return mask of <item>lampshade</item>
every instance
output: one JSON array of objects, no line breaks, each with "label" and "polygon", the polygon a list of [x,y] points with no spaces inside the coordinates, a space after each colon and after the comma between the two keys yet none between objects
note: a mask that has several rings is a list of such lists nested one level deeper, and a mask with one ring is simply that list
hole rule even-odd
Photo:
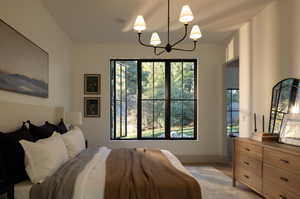
[{"label": "lampshade", "polygon": [[139,15],[140,16],[137,16],[134,26],[134,30],[138,31],[139,32],[140,32],[146,29],[146,26],[143,16]]},{"label": "lampshade", "polygon": [[161,41],[157,32],[154,32],[151,37],[150,44],[154,46],[156,46],[162,43],[161,42]]},{"label": "lampshade", "polygon": [[193,40],[197,40],[201,38],[202,36],[201,30],[200,29],[198,25],[194,25],[191,31],[190,38]]},{"label": "lampshade", "polygon": [[185,24],[186,24],[192,21],[194,18],[193,14],[189,6],[188,5],[184,5],[182,8],[179,21]]},{"label": "lampshade", "polygon": [[65,115],[65,119],[66,123],[68,123],[74,125],[81,125],[82,123],[82,116],[81,112],[67,112]]}]

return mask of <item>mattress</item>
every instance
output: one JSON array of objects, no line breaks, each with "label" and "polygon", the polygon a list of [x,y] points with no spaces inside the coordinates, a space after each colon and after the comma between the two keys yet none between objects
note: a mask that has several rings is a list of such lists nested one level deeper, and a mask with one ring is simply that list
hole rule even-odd
[{"label": "mattress", "polygon": [[29,181],[24,181],[17,184],[16,183],[14,187],[15,199],[30,199],[30,190],[32,186],[32,183],[28,180]]}]

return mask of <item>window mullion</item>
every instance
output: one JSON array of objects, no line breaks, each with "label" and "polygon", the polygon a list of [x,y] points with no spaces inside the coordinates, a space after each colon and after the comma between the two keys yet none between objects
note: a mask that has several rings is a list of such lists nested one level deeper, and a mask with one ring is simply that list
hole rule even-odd
[{"label": "window mullion", "polygon": [[234,133],[234,121],[235,123],[234,118],[234,113],[233,109],[234,103],[234,92],[237,90],[231,90],[231,105],[232,103],[231,108],[231,113],[232,117],[231,115],[232,119],[231,120],[232,124],[232,128],[231,129],[232,133]]},{"label": "window mullion", "polygon": [[[278,109],[279,101],[281,96],[282,82],[280,85],[280,89],[278,94],[278,98],[276,100],[276,109],[277,111]],[[273,128],[271,133],[274,133],[275,125],[278,113],[279,112],[275,111],[274,114]]]},{"label": "window mullion", "polygon": [[141,139],[142,137],[142,105],[142,69],[141,62],[142,61],[138,60],[137,65],[137,73],[138,89],[138,93],[137,116],[137,139]]},{"label": "window mullion", "polygon": [[123,72],[122,68],[123,66],[124,65],[120,64],[120,137],[123,137],[123,114],[122,116],[123,110]]},{"label": "window mullion", "polygon": [[194,76],[194,100],[195,98],[194,105],[194,139],[197,139],[197,125],[198,127],[197,120],[197,61],[195,61],[193,62],[194,66],[193,64]]},{"label": "window mullion", "polygon": [[181,105],[181,138],[183,138],[183,123],[184,113],[183,109],[184,97],[184,90],[183,92],[184,88],[183,83],[184,83],[183,78],[183,62],[181,62],[181,100],[182,98]]},{"label": "window mullion", "polygon": [[153,98],[154,100],[154,87],[155,79],[154,79],[155,77],[154,62],[152,62],[152,138],[154,138],[154,127],[155,129],[154,120],[155,120],[154,115],[154,109],[155,107],[154,102]]},{"label": "window mullion", "polygon": [[171,66],[170,61],[166,61],[165,64],[165,137],[166,139],[170,139],[171,138],[170,133],[170,126],[171,110]]},{"label": "window mullion", "polygon": [[113,64],[113,74],[114,80],[113,78],[114,84],[114,88],[113,86],[114,92],[113,90],[114,94],[114,100],[113,98],[114,102],[114,122],[113,120],[114,124],[114,138],[115,140],[117,136],[116,133],[117,126],[116,125],[116,61],[114,61]]},{"label": "window mullion", "polygon": [[128,115],[127,110],[128,112],[128,105],[127,96],[128,92],[127,94],[128,79],[127,70],[127,66],[124,65],[124,69],[125,81],[125,135],[123,136],[127,137],[128,131],[127,133],[128,129]]}]

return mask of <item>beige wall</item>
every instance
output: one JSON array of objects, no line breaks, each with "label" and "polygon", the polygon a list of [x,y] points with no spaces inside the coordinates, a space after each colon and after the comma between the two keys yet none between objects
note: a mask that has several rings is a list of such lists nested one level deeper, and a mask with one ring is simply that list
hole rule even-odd
[{"label": "beige wall", "polygon": [[49,99],[35,97],[3,91],[0,91],[0,101],[6,101],[20,103],[56,106],[64,106],[67,111],[70,107],[71,95],[71,77],[72,45],[70,40],[58,26],[54,20],[39,0],[0,0],[0,18],[10,25],[12,26],[29,39],[38,45],[49,53],[49,80],[50,84],[49,87]]},{"label": "beige wall", "polygon": [[251,53],[251,45],[250,26],[249,22],[241,27],[239,31],[240,37],[240,59],[239,74],[240,102],[240,137],[248,137],[252,129],[252,76]]},{"label": "beige wall", "polygon": [[[241,92],[246,92],[241,94],[241,107],[243,103],[246,109],[244,113],[248,114],[246,118],[252,117],[252,113],[255,112],[259,115],[259,123],[261,122],[261,115],[263,114],[269,117],[272,92],[272,87],[280,80],[290,77],[300,78],[300,61],[299,57],[300,47],[300,39],[299,35],[300,31],[300,11],[299,13],[300,4],[299,0],[280,0],[272,3],[262,11],[247,24],[240,29],[240,56],[241,60],[240,71],[241,84],[240,82]],[[250,122],[250,128],[246,128],[245,124],[241,122],[241,135],[248,136],[253,128]],[[243,120],[243,115],[241,115],[241,121]],[[261,130],[261,123],[258,128]]]},{"label": "beige wall", "polygon": [[236,31],[227,43],[226,48],[226,60],[227,62],[237,59],[239,56],[239,33],[237,32]]},{"label": "beige wall", "polygon": [[[74,47],[75,51],[73,83],[73,100],[72,107],[73,111],[83,111],[83,73],[100,73],[102,76],[102,89],[101,94],[102,100],[101,104],[102,108],[102,117],[99,119],[84,119],[82,127],[85,134],[92,146],[99,145],[105,145],[109,147],[136,147],[140,146],[147,147],[155,147],[169,149],[175,154],[196,156],[204,158],[208,156],[220,157],[223,153],[222,141],[223,137],[223,76],[222,65],[225,61],[225,47],[216,45],[201,44],[196,52],[192,53],[172,53],[168,56],[156,57],[152,56],[152,49],[142,47],[136,43],[112,43],[108,44],[79,44]],[[199,103],[198,118],[199,126],[198,130],[199,140],[195,141],[110,141],[110,113],[109,62],[111,58],[194,58],[198,59],[198,85]]]}]

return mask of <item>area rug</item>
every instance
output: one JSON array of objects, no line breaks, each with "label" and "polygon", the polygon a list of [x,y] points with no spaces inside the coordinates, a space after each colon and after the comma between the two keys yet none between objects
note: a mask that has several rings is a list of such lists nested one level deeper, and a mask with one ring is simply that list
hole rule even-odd
[{"label": "area rug", "polygon": [[202,166],[186,166],[186,167],[190,172],[193,176],[195,176],[200,183],[201,187],[202,195],[202,199],[259,199],[263,198],[261,197],[246,187],[238,183],[236,187],[232,187],[232,179],[229,177],[225,175],[220,171],[212,167]]}]

